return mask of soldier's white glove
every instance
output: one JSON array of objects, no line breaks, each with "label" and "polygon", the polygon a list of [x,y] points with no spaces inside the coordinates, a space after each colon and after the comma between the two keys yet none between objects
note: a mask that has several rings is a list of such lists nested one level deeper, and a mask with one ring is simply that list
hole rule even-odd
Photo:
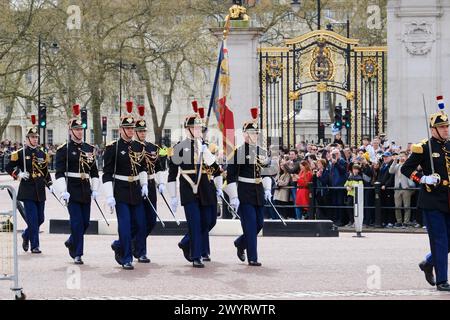
[{"label": "soldier's white glove", "polygon": [[272,196],[271,190],[265,190],[264,195],[266,201],[267,201],[271,200]]},{"label": "soldier's white glove", "polygon": [[165,184],[162,183],[158,185],[158,190],[160,194],[163,194],[164,193],[166,188],[165,189]]},{"label": "soldier's white glove", "polygon": [[18,177],[22,180],[28,180],[29,178],[29,172],[21,172],[23,171],[19,172]]},{"label": "soldier's white glove", "polygon": [[429,176],[423,176],[420,181],[420,183],[430,185],[435,185],[439,184],[440,181],[439,180],[437,177],[432,175],[427,175]]},{"label": "soldier's white glove", "polygon": [[223,197],[223,193],[222,189],[217,189],[216,192],[216,194],[218,198],[222,198]]},{"label": "soldier's white glove", "polygon": [[116,202],[114,197],[108,197],[106,200],[108,206],[112,208],[114,208],[116,206]]},{"label": "soldier's white glove", "polygon": [[141,191],[142,197],[148,197],[148,186],[149,185],[145,184],[143,185],[142,186]]},{"label": "soldier's white glove", "polygon": [[92,199],[96,200],[98,196],[98,192],[94,190],[93,190],[91,194],[92,198]]},{"label": "soldier's white glove", "polygon": [[61,197],[63,200],[68,202],[70,198],[70,193],[69,193],[66,191],[62,193],[61,196]]},{"label": "soldier's white glove", "polygon": [[171,208],[173,212],[176,212],[178,205],[178,198],[176,197],[172,197],[170,203]]},{"label": "soldier's white glove", "polygon": [[233,211],[237,212],[239,207],[240,203],[239,199],[236,197],[231,199],[230,200],[230,206],[235,210]]}]

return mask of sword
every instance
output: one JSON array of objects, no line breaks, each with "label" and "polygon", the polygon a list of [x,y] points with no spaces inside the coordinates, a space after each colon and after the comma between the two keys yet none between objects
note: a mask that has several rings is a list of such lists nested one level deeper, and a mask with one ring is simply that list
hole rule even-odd
[{"label": "sword", "polygon": [[435,173],[435,169],[432,154],[432,150],[430,134],[428,126],[428,117],[426,109],[425,99],[425,95],[423,93],[423,104],[426,122],[426,129],[428,141],[429,154],[430,160],[430,164],[433,177],[434,175],[438,180],[438,185],[441,179],[442,178],[438,175],[440,174]]},{"label": "sword", "polygon": [[160,193],[164,201],[169,209],[177,224],[179,227],[180,223],[178,219],[177,219],[174,213],[168,203],[165,197],[162,193]]},{"label": "sword", "polygon": [[148,197],[146,197],[146,199],[150,205],[151,207],[154,211],[157,217],[161,223],[163,227],[164,228],[165,228],[165,224],[164,223],[161,219],[157,213],[157,212],[153,205]]},{"label": "sword", "polygon": [[108,227],[110,226],[106,218],[99,205],[96,199],[94,199],[94,201],[102,216],[106,223]]},{"label": "sword", "polygon": [[270,199],[266,200],[268,201],[281,221],[284,225],[285,226],[287,226],[286,222],[284,220],[281,215],[280,215],[278,211],[275,207]]},{"label": "sword", "polygon": [[226,203],[225,204],[229,207],[230,211],[232,214],[234,218],[236,218],[240,219],[240,216],[238,214],[230,204],[224,197],[225,196],[221,196],[222,201]]},{"label": "sword", "polygon": [[[54,192],[51,192],[51,193],[55,198],[61,205],[62,206],[66,208],[68,207],[62,203],[59,199]],[[49,186],[46,187],[50,190]]]}]

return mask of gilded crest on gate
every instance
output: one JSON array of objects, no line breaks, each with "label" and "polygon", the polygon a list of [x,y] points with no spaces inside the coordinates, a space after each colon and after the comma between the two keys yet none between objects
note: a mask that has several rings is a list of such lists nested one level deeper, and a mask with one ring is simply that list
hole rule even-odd
[{"label": "gilded crest on gate", "polygon": [[269,59],[267,63],[266,64],[266,73],[269,78],[271,82],[276,82],[280,78],[281,78],[284,67],[280,57],[276,57]]},{"label": "gilded crest on gate", "polygon": [[310,66],[310,75],[312,80],[319,81],[328,81],[333,79],[335,75],[335,68],[334,63],[332,59],[332,54],[331,49],[327,47],[324,39],[319,39],[316,48],[312,52],[312,60]]},{"label": "gilded crest on gate", "polygon": [[378,65],[375,59],[371,57],[369,57],[364,59],[362,64],[361,67],[362,74],[364,78],[369,79],[375,77],[378,72]]}]

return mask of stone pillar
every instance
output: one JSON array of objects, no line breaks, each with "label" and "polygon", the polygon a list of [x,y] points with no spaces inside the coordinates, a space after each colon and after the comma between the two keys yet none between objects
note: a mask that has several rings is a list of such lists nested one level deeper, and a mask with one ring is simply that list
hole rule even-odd
[{"label": "stone pillar", "polygon": [[389,0],[387,10],[388,26],[387,30],[388,44],[388,102],[387,106],[388,132],[388,138],[405,147],[408,142],[416,143],[426,137],[426,127],[422,99],[422,93],[424,94],[428,113],[437,112],[436,95],[443,95],[447,102],[447,113],[450,109],[450,0]]},{"label": "stone pillar", "polygon": [[[260,102],[258,53],[259,41],[264,29],[251,27],[232,27],[227,40],[227,46],[229,53],[229,64],[231,80],[231,89],[228,104],[234,112],[236,133],[236,142],[238,146],[242,141],[242,135],[239,133],[242,128],[244,122],[251,119],[250,108],[253,106],[259,106]],[[223,28],[213,28],[211,30],[218,39],[219,49],[221,44]]]}]

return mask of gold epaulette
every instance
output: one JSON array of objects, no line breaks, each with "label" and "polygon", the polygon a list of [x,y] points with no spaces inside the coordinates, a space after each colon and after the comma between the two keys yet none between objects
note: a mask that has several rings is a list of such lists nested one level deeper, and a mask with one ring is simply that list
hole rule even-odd
[{"label": "gold epaulette", "polygon": [[65,143],[63,144],[59,146],[58,146],[57,150],[60,150],[62,148],[67,144]]},{"label": "gold epaulette", "polygon": [[422,143],[414,144],[412,145],[411,150],[414,153],[419,154],[423,154],[423,148],[424,142],[420,142]]},{"label": "gold epaulette", "polygon": [[117,140],[114,140],[112,141],[105,146],[107,147],[114,145],[113,144],[117,142]]},{"label": "gold epaulette", "polygon": [[23,149],[20,149],[12,153],[11,154],[11,161],[18,161],[19,159],[19,152]]}]

